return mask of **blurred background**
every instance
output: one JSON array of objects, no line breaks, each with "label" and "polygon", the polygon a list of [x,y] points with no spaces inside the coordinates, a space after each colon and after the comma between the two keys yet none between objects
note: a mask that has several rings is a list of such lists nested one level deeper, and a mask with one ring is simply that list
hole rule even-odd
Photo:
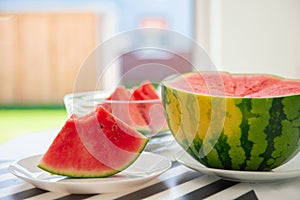
[{"label": "blurred background", "polygon": [[[300,1],[296,0],[179,0],[141,0],[137,1],[125,0],[72,1],[66,0],[55,1],[45,0],[38,1],[30,0],[26,1],[18,0],[0,0],[0,144],[11,139],[16,136],[32,132],[60,128],[67,118],[63,102],[64,95],[73,92],[81,67],[91,61],[93,50],[100,44],[119,34],[141,28],[152,28],[173,31],[195,42],[202,47],[215,64],[218,70],[236,73],[270,73],[291,78],[300,78]],[[101,60],[97,59],[95,66],[84,73],[82,80],[86,80],[76,91],[88,91],[98,89],[106,89],[115,85],[121,76],[137,66],[146,65],[142,73],[130,74],[124,82],[139,81],[146,78],[141,74],[153,74],[153,76],[165,76],[170,72],[158,73],[153,73],[154,67],[146,63],[153,63],[168,66],[179,72],[184,72],[192,70],[191,65],[185,58],[196,62],[199,58],[191,45],[182,44],[167,37],[163,34],[153,34],[150,42],[174,50],[176,55],[163,52],[152,51],[143,52],[129,51],[123,54],[111,64],[113,70],[107,73],[104,81],[100,83],[96,76],[105,64]],[[132,42],[141,42],[139,37],[133,38],[123,38],[114,44],[115,49],[120,49],[128,48]],[[119,53],[107,51],[113,54]]]}]

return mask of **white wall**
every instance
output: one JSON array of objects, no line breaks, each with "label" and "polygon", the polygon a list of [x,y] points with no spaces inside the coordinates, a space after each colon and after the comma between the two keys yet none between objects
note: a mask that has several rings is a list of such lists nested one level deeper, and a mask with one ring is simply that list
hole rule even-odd
[{"label": "white wall", "polygon": [[[300,0],[203,0],[199,0],[196,6],[197,13],[196,16],[196,40],[206,48],[209,54],[215,62],[219,70],[241,73],[271,73],[293,78],[300,78]],[[205,7],[207,8],[206,13],[200,11]]]}]

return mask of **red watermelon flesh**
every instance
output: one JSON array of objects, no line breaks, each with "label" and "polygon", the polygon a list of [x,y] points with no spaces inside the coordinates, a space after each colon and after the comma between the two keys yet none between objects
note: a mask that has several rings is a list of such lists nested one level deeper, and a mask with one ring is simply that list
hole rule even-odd
[{"label": "red watermelon flesh", "polygon": [[96,110],[96,111],[88,115],[81,117],[72,116],[65,124],[47,151],[43,156],[38,165],[42,169],[54,174],[64,175],[71,177],[105,177],[110,176],[119,172],[131,165],[138,157],[143,150],[148,140],[148,139],[111,114],[100,105]]},{"label": "red watermelon flesh", "polygon": [[126,123],[131,126],[137,126],[135,125],[142,126],[147,126],[147,124],[138,106],[139,103],[135,103],[131,97],[131,91],[127,89],[123,86],[118,86],[111,95],[107,98],[105,99],[110,101],[112,102],[105,102],[102,104],[108,111],[112,113]]},{"label": "red watermelon flesh", "polygon": [[[102,103],[100,104],[104,107],[111,113],[119,118],[127,124],[131,126],[134,125],[130,115],[129,112],[128,104],[131,96],[131,92],[123,86],[118,86],[114,91],[106,100],[109,100]],[[137,113],[139,115],[139,111],[136,111]],[[140,120],[144,120],[142,117]]]},{"label": "red watermelon flesh", "polygon": [[267,88],[280,82],[280,81],[281,80],[276,77],[267,76],[263,75],[251,76],[244,76],[238,75],[240,76],[232,76],[232,78],[235,84],[235,90],[233,94],[234,95],[241,96],[245,96],[252,95],[260,91],[264,88]]},{"label": "red watermelon flesh", "polygon": [[[153,103],[141,103],[137,104],[134,104],[130,106],[130,111],[132,118],[132,120],[136,123],[141,126],[150,124],[150,118],[149,114],[150,108],[155,104]],[[151,83],[147,81],[141,84],[140,87],[134,89],[131,98],[131,100],[148,100],[159,99],[159,96],[157,95],[155,90]],[[136,116],[134,112],[135,110],[139,110],[140,114],[144,120],[144,122],[136,118],[140,116]]]},{"label": "red watermelon flesh", "polygon": [[223,73],[222,76],[216,76],[216,73],[212,73],[206,72],[208,73],[204,73],[194,74],[180,80],[176,80],[176,85],[179,84],[182,90],[198,93],[216,95],[233,94],[235,85],[233,80],[230,74],[226,73]]},{"label": "red watermelon flesh", "polygon": [[300,93],[300,89],[299,87],[300,81],[294,80],[284,79],[280,77],[267,75],[254,75],[232,74],[221,72],[223,73],[206,72],[208,73],[196,73],[192,75],[186,77],[186,78],[174,81],[175,85],[181,84],[180,88],[183,90],[188,91],[195,93],[205,94],[219,96],[244,97],[252,98],[267,97],[275,97],[291,95]]},{"label": "red watermelon flesh", "polygon": [[102,103],[102,105],[115,115],[131,126],[132,126],[141,131],[146,132],[150,132],[154,133],[158,132],[167,128],[166,122],[165,118],[162,104],[160,98],[152,84],[148,81],[144,81],[146,82],[141,83],[139,87],[134,88],[132,92],[123,86],[118,86],[112,94],[106,100],[112,101]]},{"label": "red watermelon flesh", "polygon": [[131,92],[123,86],[118,86],[111,95],[107,98],[105,99],[108,100],[129,100],[131,95]]},{"label": "red watermelon flesh", "polygon": [[154,87],[153,86],[149,81],[144,81],[138,88],[134,89],[132,96],[133,95],[132,99],[135,100],[145,100],[158,99],[160,98],[156,92]]},{"label": "red watermelon flesh", "polygon": [[[162,102],[151,102],[151,100],[155,100],[160,99],[153,86],[149,81],[145,81],[137,88],[133,91],[131,99],[136,100],[149,100],[149,102],[147,103],[142,103],[135,105],[140,110],[141,114],[145,120],[146,124],[151,127],[153,133],[166,128],[166,123]],[[137,123],[138,123],[134,115],[131,115],[133,120]],[[131,112],[134,108],[130,110]]]}]

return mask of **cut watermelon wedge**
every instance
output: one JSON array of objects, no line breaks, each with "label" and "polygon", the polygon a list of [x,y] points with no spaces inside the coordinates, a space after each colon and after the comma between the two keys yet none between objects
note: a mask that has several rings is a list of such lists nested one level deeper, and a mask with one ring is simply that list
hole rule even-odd
[{"label": "cut watermelon wedge", "polygon": [[124,86],[121,86],[117,87],[111,95],[107,98],[105,99],[108,100],[129,100],[131,95],[131,94],[130,90],[126,89]]},{"label": "cut watermelon wedge", "polygon": [[103,106],[110,112],[132,127],[146,135],[153,134],[166,131],[168,129],[161,100],[154,87],[149,81],[145,81],[131,91],[123,86],[118,86],[110,96],[103,102],[100,104]]},{"label": "cut watermelon wedge", "polygon": [[149,81],[144,81],[146,82],[141,83],[141,85],[133,91],[133,98],[131,99],[138,100],[143,100],[158,99],[160,98],[156,92],[154,87],[153,86]]},{"label": "cut watermelon wedge", "polygon": [[[162,102],[158,101],[160,102],[147,103],[143,103],[136,105],[136,110],[139,110],[141,115],[143,118],[146,124],[138,124],[141,125],[145,125],[149,126],[153,133],[167,129],[167,124],[165,118]],[[153,86],[149,81],[145,81],[137,88],[133,91],[131,99],[134,100],[146,100],[144,101],[151,100],[160,99]],[[132,113],[135,108],[130,107],[132,108],[130,110],[132,118],[135,123],[139,123],[142,121],[137,120],[137,116]]]},{"label": "cut watermelon wedge", "polygon": [[133,126],[133,123],[129,114],[128,103],[129,99],[130,101],[131,94],[130,90],[127,89],[123,86],[118,86],[114,91],[106,100],[105,102],[101,103],[101,105],[115,116],[116,116],[130,126]]},{"label": "cut watermelon wedge", "polygon": [[95,111],[83,117],[78,118],[74,115],[68,120],[38,164],[38,167],[54,174],[62,175],[72,177],[105,177],[113,175],[123,170],[132,164],[138,157],[145,147],[149,139],[130,127],[122,121],[114,116],[100,105]]}]

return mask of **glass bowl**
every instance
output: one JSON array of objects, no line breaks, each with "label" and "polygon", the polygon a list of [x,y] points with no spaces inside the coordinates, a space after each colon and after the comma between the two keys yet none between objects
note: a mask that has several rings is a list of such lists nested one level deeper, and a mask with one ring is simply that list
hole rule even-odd
[{"label": "glass bowl", "polygon": [[[161,99],[145,100],[105,100],[110,96],[111,92],[105,91],[93,91],[91,92],[73,93],[65,95],[64,100],[65,107],[68,114],[70,117],[73,113],[78,116],[83,116],[88,114],[95,110],[97,106],[101,105],[109,111],[114,115],[150,139],[145,149],[149,151],[159,151],[163,150],[173,143],[174,139],[168,128],[165,117],[164,112],[162,105]],[[145,112],[140,113],[138,109],[142,107]]]}]

